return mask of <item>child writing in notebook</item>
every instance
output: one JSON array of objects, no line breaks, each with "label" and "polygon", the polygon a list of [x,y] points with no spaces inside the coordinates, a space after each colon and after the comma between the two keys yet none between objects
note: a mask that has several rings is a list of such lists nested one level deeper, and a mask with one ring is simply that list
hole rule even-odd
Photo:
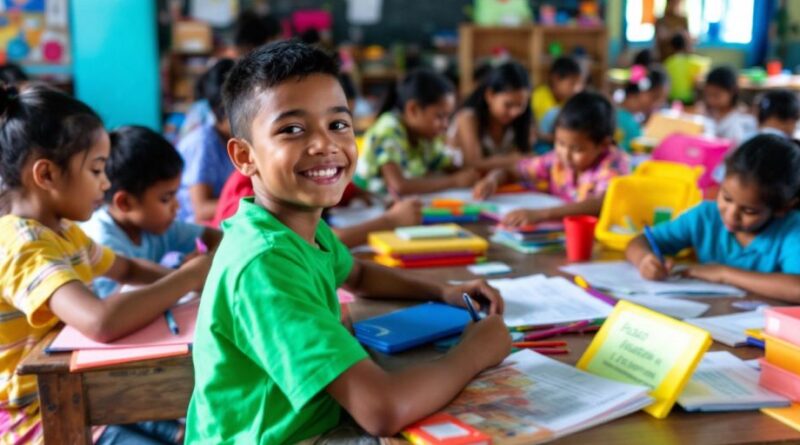
[{"label": "child writing in notebook", "polygon": [[706,112],[713,128],[713,132],[716,137],[732,140],[734,147],[756,133],[757,126],[755,118],[749,113],[738,108],[738,96],[739,90],[736,72],[730,67],[718,67],[708,73],[703,91],[703,100],[706,107]]},{"label": "child writing in notebook", "polygon": [[[93,242],[73,221],[86,221],[101,202],[108,183],[104,170],[110,143],[99,117],[86,105],[61,93],[42,86],[30,86],[20,93],[14,88],[0,88],[0,169],[3,215],[0,219],[0,313],[0,371],[4,378],[0,380],[0,435],[6,443],[43,443],[41,416],[35,377],[15,374],[16,368],[46,334],[62,322],[97,341],[106,342],[131,332],[159,317],[183,295],[202,286],[211,259],[205,254],[186,262],[180,269],[165,276],[165,271],[149,262],[115,255],[111,250]],[[102,275],[121,283],[150,284],[138,290],[100,299],[89,289],[92,279]],[[179,441],[180,431],[174,427],[169,442]]]},{"label": "child writing in notebook", "polygon": [[446,170],[454,168],[454,156],[446,151],[443,139],[455,104],[454,88],[448,79],[429,70],[419,69],[407,75],[396,87],[391,89],[376,121],[365,134],[363,150],[359,157],[354,182],[364,190],[383,195],[390,194],[400,196],[434,192],[448,188],[472,186],[478,178],[477,172],[470,167],[448,175]]},{"label": "child writing in notebook", "polygon": [[[356,151],[352,120],[338,80],[336,62],[320,49],[295,42],[277,42],[255,50],[238,63],[226,84],[225,99],[235,136],[229,143],[229,154],[237,169],[252,178],[255,197],[242,200],[236,215],[223,223],[224,235],[202,296],[194,345],[195,385],[187,416],[187,443],[294,443],[315,438],[338,426],[342,408],[370,435],[393,435],[410,423],[441,409],[481,370],[499,363],[510,351],[510,337],[502,320],[503,302],[496,290],[479,280],[457,285],[443,285],[417,279],[374,263],[353,259],[320,217],[323,209],[338,203],[355,167]],[[483,297],[490,316],[468,327],[460,343],[440,360],[391,372],[379,367],[341,323],[335,289],[343,284],[362,295],[373,298],[432,299],[463,306],[462,293]]]},{"label": "child writing in notebook", "polygon": [[530,104],[531,87],[528,74],[523,66],[515,62],[507,62],[490,70],[482,83],[466,100],[462,108],[454,116],[453,123],[448,132],[448,145],[460,149],[466,166],[473,166],[484,171],[503,166],[512,165],[518,160],[521,154],[529,152],[532,142],[531,137],[532,115]]},{"label": "child writing in notebook", "polygon": [[206,223],[213,217],[221,190],[225,182],[232,172],[233,167],[227,157],[226,144],[231,133],[222,100],[222,87],[228,73],[235,63],[229,59],[223,59],[216,63],[204,76],[204,92],[209,105],[214,114],[215,119],[196,128],[178,143],[177,148],[185,163],[185,167],[177,197],[179,202],[178,217],[181,221],[200,223]]},{"label": "child writing in notebook", "polygon": [[736,286],[750,292],[794,303],[800,303],[800,256],[797,249],[800,244],[800,211],[795,210],[800,190],[800,147],[783,137],[772,135],[759,135],[750,139],[729,156],[726,162],[726,174],[716,201],[703,202],[672,221],[652,227],[653,247],[643,235],[636,238],[627,246],[626,256],[647,280],[664,280],[669,276],[674,262],[659,255],[673,255],[685,248],[694,248],[699,264],[689,267],[685,274],[689,277]]},{"label": "child writing in notebook", "polygon": [[[94,212],[90,220],[80,226],[95,241],[129,258],[142,258],[159,264],[168,252],[176,252],[186,255],[195,251],[197,246],[213,251],[221,239],[221,231],[194,224],[176,220],[178,204],[176,194],[180,184],[183,161],[173,146],[162,136],[148,128],[137,126],[120,127],[110,134],[111,150],[105,165],[105,173],[111,184],[104,194],[105,205]],[[104,277],[94,280],[94,290],[102,299],[117,289],[119,283]]]},{"label": "child writing in notebook", "polygon": [[502,223],[509,226],[520,226],[548,220],[559,220],[565,216],[581,214],[599,215],[604,196],[611,178],[629,173],[629,161],[627,156],[613,145],[615,114],[612,105],[603,95],[590,92],[583,92],[576,95],[565,104],[556,121],[555,130],[555,150],[541,156],[523,158],[512,168],[494,170],[474,186],[474,196],[482,200],[493,194],[500,185],[521,180],[540,190],[561,198],[567,202],[562,206],[545,209],[520,209],[510,212],[503,218]]}]

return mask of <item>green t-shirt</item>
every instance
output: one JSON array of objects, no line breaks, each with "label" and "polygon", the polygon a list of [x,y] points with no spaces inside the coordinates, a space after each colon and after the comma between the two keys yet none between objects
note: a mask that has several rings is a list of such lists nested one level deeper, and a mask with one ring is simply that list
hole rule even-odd
[{"label": "green t-shirt", "polygon": [[402,171],[405,178],[420,178],[432,173],[438,172],[452,164],[452,158],[448,153],[441,137],[430,139],[419,139],[415,147],[411,145],[405,127],[395,112],[386,112],[381,115],[365,134],[363,150],[360,154],[354,179],[354,183],[361,188],[377,194],[387,194],[388,192],[380,170],[383,165],[390,163],[396,163]]},{"label": "green t-shirt", "polygon": [[687,103],[693,102],[695,98],[695,81],[701,69],[699,65],[700,61],[695,56],[684,53],[675,53],[664,61],[664,68],[670,79],[670,90],[668,96],[669,100],[678,100]]},{"label": "green t-shirt", "polygon": [[293,443],[322,433],[337,425],[341,407],[323,389],[352,365],[367,357],[366,352],[340,322],[340,309],[335,290],[347,279],[353,264],[352,256],[326,224],[320,220],[315,236],[318,247],[309,244],[250,198],[244,198],[235,216],[223,223],[224,237],[215,257],[202,295],[193,349],[195,385],[187,416],[186,443],[219,444],[272,444]]}]

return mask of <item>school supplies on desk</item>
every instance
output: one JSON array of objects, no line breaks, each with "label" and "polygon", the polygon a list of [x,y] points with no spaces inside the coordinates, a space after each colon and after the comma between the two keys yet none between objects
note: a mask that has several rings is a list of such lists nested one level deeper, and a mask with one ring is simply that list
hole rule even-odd
[{"label": "school supplies on desk", "polygon": [[489,209],[486,204],[471,204],[463,201],[451,199],[435,199],[427,206],[423,207],[422,212],[422,220],[423,224],[462,223],[467,223],[478,222],[483,211]]},{"label": "school supplies on desk", "polygon": [[509,273],[512,271],[511,267],[504,263],[500,262],[490,262],[481,264],[467,266],[467,270],[471,273],[475,275],[501,275]]},{"label": "school supplies on desk", "polygon": [[429,208],[433,202],[441,203],[448,201],[482,206],[481,216],[497,221],[501,220],[508,213],[519,208],[538,209],[554,207],[564,204],[563,200],[554,196],[537,192],[523,191],[515,191],[508,193],[499,192],[482,201],[474,200],[472,188],[457,188],[422,195],[418,196]]},{"label": "school supplies on desk", "polygon": [[167,309],[164,313],[165,320],[171,333],[174,335],[179,335],[180,331],[179,326],[176,321],[170,309]]},{"label": "school supplies on desk", "polygon": [[759,329],[764,328],[765,323],[763,310],[757,310],[753,311],[718,316],[688,319],[685,321],[708,331],[715,340],[728,346],[735,347],[747,345],[747,336],[744,330],[751,329]]},{"label": "school supplies on desk", "polygon": [[444,411],[490,436],[495,444],[531,444],[545,442],[601,424],[634,412],[651,403],[647,387],[619,382],[593,375],[529,350],[522,350],[509,356],[501,365],[489,369],[478,375]]},{"label": "school supplies on desk", "polygon": [[357,339],[363,344],[383,353],[390,354],[402,351],[461,333],[466,325],[470,322],[470,315],[466,310],[443,304],[430,302],[354,323],[353,328]]},{"label": "school supplies on desk", "polygon": [[108,349],[178,345],[187,345],[193,343],[199,300],[194,300],[171,309],[176,321],[181,326],[179,335],[173,335],[163,317],[158,317],[149,324],[133,333],[109,343],[103,343],[95,341],[87,337],[69,325],[65,326],[47,349],[47,352],[60,352],[81,349]]},{"label": "school supplies on desk", "polygon": [[189,353],[190,349],[189,345],[185,344],[172,345],[108,349],[85,349],[73,351],[70,363],[70,371],[72,372],[130,362],[185,355]]},{"label": "school supplies on desk", "polygon": [[761,410],[761,412],[775,419],[796,430],[800,431],[800,403],[794,403],[790,406],[781,408],[766,408]]},{"label": "school supplies on desk", "polygon": [[415,423],[407,427],[402,431],[402,435],[411,443],[415,445],[490,445],[492,442],[492,438],[455,417],[445,413],[437,413],[421,421]]},{"label": "school supplies on desk", "polygon": [[455,224],[446,224],[416,228],[412,228],[410,232],[399,229],[401,234],[407,233],[428,234],[432,233],[441,234],[452,233],[450,237],[404,239],[399,236],[397,231],[386,231],[369,233],[368,243],[378,254],[374,261],[390,267],[430,267],[474,264],[483,260],[488,249],[488,241],[466,230]]},{"label": "school supplies on desk", "polygon": [[536,253],[542,251],[546,251],[559,250],[563,248],[565,236],[563,224],[557,223],[545,223],[518,227],[509,227],[501,225],[496,226],[491,241],[501,244],[523,253]]},{"label": "school supplies on desk", "polygon": [[626,301],[620,301],[594,338],[589,347],[577,363],[579,369],[614,380],[644,385],[651,389],[650,395],[657,401],[643,409],[656,418],[663,418],[667,416],[712,341],[709,334],[703,330]]},{"label": "school supplies on desk", "polygon": [[788,406],[791,402],[786,398],[763,388],[758,384],[759,372],[744,363],[741,359],[726,351],[715,351],[706,353],[693,375],[678,399],[678,404],[688,411],[703,411],[707,412],[724,411],[754,410],[767,407],[775,407]]},{"label": "school supplies on desk", "polygon": [[489,284],[499,290],[505,302],[504,321],[508,327],[521,326],[549,325],[587,320],[605,319],[611,312],[613,306],[592,296],[563,277],[547,277],[543,275],[532,275],[527,277],[490,280]]},{"label": "school supplies on desk", "polygon": [[645,296],[652,295],[666,297],[678,297],[683,296],[696,298],[701,297],[745,297],[745,292],[735,287],[726,285],[685,278],[667,281],[650,281],[641,277],[638,269],[627,261],[610,261],[608,262],[596,262],[570,265],[561,267],[560,270],[573,275],[580,275],[595,289],[609,292],[615,296],[631,295],[636,296]]},{"label": "school supplies on desk", "polygon": [[436,225],[434,226],[413,226],[396,228],[394,232],[397,237],[403,240],[437,239],[458,237],[461,232],[461,228],[455,225]]},{"label": "school supplies on desk", "polygon": [[661,252],[649,226],[644,226],[643,232],[646,239],[650,248],[654,255],[658,258],[659,262],[663,265],[665,262],[665,258]]}]

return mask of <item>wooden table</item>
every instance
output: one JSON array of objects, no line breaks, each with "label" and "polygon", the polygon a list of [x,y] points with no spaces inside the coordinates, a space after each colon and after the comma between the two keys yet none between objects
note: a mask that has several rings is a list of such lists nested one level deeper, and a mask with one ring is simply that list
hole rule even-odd
[{"label": "wooden table", "polygon": [[[146,361],[75,373],[69,373],[69,353],[45,354],[43,349],[52,339],[53,333],[42,341],[20,367],[22,374],[34,374],[38,377],[46,444],[89,444],[89,425],[128,423],[145,420],[175,419],[185,415],[193,384],[193,372],[190,356]],[[800,433],[757,411],[733,413],[686,413],[676,406],[667,419],[658,420],[642,412],[566,437],[553,443],[613,445],[646,443],[652,445],[715,444],[800,443]],[[559,275],[558,267],[564,264],[564,253],[522,255],[502,246],[491,244],[489,259],[506,262],[514,269],[508,277],[541,273]],[[437,358],[442,354],[430,346],[391,356],[369,351],[373,358],[388,370]],[[350,318],[357,321],[414,303],[393,301],[359,300],[349,305]],[[411,273],[437,280],[463,280],[475,278],[462,267],[415,270]],[[591,341],[591,334],[578,335],[572,334],[559,338],[568,341],[571,354],[556,358],[573,366]],[[750,347],[730,348],[715,342],[711,350],[729,350],[741,358],[749,359],[761,356],[763,351]],[[704,315],[716,315],[733,312],[730,303],[733,299],[704,299],[713,307]],[[596,259],[620,259],[622,254],[597,251]],[[475,225],[468,228],[480,234],[487,235],[487,226]]]}]

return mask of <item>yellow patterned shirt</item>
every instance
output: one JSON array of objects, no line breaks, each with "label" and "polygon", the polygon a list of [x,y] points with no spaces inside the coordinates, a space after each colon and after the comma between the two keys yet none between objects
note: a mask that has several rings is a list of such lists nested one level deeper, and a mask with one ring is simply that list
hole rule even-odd
[{"label": "yellow patterned shirt", "polygon": [[74,223],[65,221],[61,222],[61,232],[57,233],[37,221],[10,215],[0,217],[0,409],[22,407],[37,400],[36,383],[34,376],[20,376],[15,374],[16,367],[28,355],[35,344],[60,321],[49,309],[48,300],[57,289],[66,283],[77,280],[89,285],[95,277],[104,273],[111,267],[115,257],[112,251],[95,243]]}]

